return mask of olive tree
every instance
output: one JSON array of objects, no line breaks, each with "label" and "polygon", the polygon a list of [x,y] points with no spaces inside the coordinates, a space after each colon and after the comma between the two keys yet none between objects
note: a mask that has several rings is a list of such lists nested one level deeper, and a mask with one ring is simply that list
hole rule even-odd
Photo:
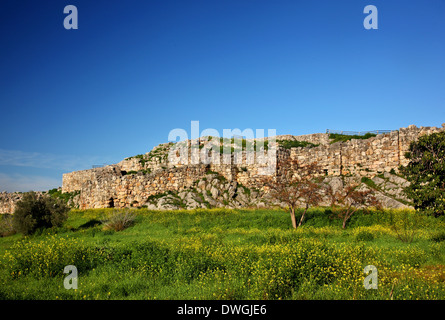
[{"label": "olive tree", "polygon": [[40,195],[34,192],[29,192],[24,194],[21,200],[17,202],[13,216],[13,226],[15,231],[28,235],[34,233],[36,230],[46,228],[61,226],[67,218],[67,212],[70,210],[62,200],[50,197],[46,195]]}]

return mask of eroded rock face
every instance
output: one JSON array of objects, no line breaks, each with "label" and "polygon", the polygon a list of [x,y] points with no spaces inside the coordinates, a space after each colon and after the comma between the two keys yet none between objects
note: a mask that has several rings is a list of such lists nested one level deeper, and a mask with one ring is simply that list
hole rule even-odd
[{"label": "eroded rock face", "polygon": [[170,192],[159,197],[153,197],[148,200],[146,204],[147,208],[166,209],[187,209],[204,208],[225,207],[232,208],[255,207],[265,207],[265,201],[261,199],[259,191],[252,191],[245,187],[241,187],[236,181],[228,181],[223,177],[217,174],[207,174],[199,180],[195,181],[193,185],[178,192]]},{"label": "eroded rock face", "polygon": [[[287,205],[272,198],[266,193],[256,189],[250,189],[233,181],[227,181],[223,177],[213,174],[209,174],[194,183],[191,187],[184,189],[179,192],[170,192],[167,194],[152,198],[143,205],[150,209],[168,210],[223,207],[232,208],[262,208],[276,206],[285,208]],[[401,194],[401,188],[406,184],[406,180],[397,176],[389,174],[385,175],[385,179],[375,177],[377,182],[374,189],[365,183],[360,183],[360,177],[326,177],[321,183],[321,185],[328,185],[332,187],[335,192],[343,190],[346,184],[351,183],[358,183],[361,190],[372,190],[374,195],[381,203],[386,208],[410,208],[408,201]],[[330,199],[326,195],[320,205],[327,206],[330,204]],[[398,181],[395,183],[386,184],[391,180]]]}]

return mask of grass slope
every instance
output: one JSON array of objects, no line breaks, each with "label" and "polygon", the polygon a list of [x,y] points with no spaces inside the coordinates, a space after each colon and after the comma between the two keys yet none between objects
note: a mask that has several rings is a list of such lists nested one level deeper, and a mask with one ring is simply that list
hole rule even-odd
[{"label": "grass slope", "polygon": [[[400,299],[445,299],[444,219],[425,217],[418,221],[413,241],[409,243],[399,240],[403,227],[396,232],[392,226],[403,226],[405,219],[414,217],[415,213],[406,211],[360,212],[353,216],[346,230],[341,229],[341,221],[335,218],[336,212],[329,209],[317,208],[308,212],[305,224],[297,230],[292,230],[288,213],[282,210],[229,210],[225,209],[164,211],[134,210],[137,215],[134,226],[119,232],[104,230],[101,221],[111,211],[106,209],[84,210],[72,210],[64,226],[25,238],[18,234],[0,238],[0,299]],[[63,285],[63,267],[70,264],[75,265],[79,272],[78,290],[66,290]],[[365,290],[363,284],[365,276],[363,270],[366,265],[375,265],[378,271],[378,290]],[[406,232],[413,231],[411,226]]]}]

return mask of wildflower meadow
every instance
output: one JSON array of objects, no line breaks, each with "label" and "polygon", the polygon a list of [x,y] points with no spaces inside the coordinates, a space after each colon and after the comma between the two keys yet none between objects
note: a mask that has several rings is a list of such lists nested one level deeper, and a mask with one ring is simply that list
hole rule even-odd
[{"label": "wildflower meadow", "polygon": [[[70,299],[100,300],[111,299],[262,299],[376,299],[380,300],[413,299],[445,299],[445,221],[442,217],[436,218],[408,210],[389,210],[359,211],[348,222],[347,228],[343,229],[332,208],[314,208],[309,211],[304,224],[296,229],[292,229],[288,212],[284,210],[232,210],[224,209],[165,211],[152,211],[143,209],[132,209],[133,222],[127,229],[116,231],[104,225],[104,218],[111,213],[109,209],[71,210],[67,221],[61,227],[42,230],[31,236],[17,234],[0,237],[0,299],[43,299],[47,300]],[[78,271],[77,289],[65,289],[63,268],[68,265],[74,265]],[[365,288],[364,283],[367,276],[363,269],[369,265],[376,266],[377,289]],[[421,215],[414,225],[402,222],[416,215]],[[410,238],[400,237],[409,231]]]}]

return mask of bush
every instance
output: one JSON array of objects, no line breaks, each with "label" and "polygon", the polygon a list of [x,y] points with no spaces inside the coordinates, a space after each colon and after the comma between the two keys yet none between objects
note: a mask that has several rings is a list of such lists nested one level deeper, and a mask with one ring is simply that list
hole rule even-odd
[{"label": "bush", "polygon": [[15,231],[13,227],[13,216],[9,214],[5,214],[2,216],[0,216],[0,237],[4,237],[7,236],[12,235],[16,232]]},{"label": "bush", "polygon": [[133,224],[135,220],[135,214],[133,213],[128,210],[122,211],[114,210],[112,214],[108,217],[108,219],[102,221],[104,225],[104,230],[108,230],[121,231],[127,228]]},{"label": "bush", "polygon": [[370,241],[374,240],[374,236],[371,232],[367,231],[361,231],[355,236],[355,240],[358,241]]},{"label": "bush", "polygon": [[376,134],[371,133],[367,133],[363,135],[353,135],[339,134],[331,133],[328,138],[333,140],[330,143],[332,144],[336,142],[344,142],[348,141],[352,139],[362,139],[362,140],[371,138],[376,136]]},{"label": "bush", "polygon": [[445,132],[433,133],[435,134],[421,136],[417,141],[413,141],[410,145],[409,150],[404,156],[409,160],[408,166],[400,166],[399,171],[410,183],[404,190],[408,198],[412,200],[414,207],[418,210],[437,217],[445,214],[445,163],[443,160],[445,157]]},{"label": "bush", "polygon": [[431,235],[431,240],[435,242],[441,242],[445,240],[445,232],[443,231],[435,233],[432,237]]},{"label": "bush", "polygon": [[69,209],[63,201],[59,199],[46,196],[37,195],[35,192],[30,192],[24,194],[21,200],[17,202],[13,217],[13,227],[16,231],[25,235],[34,234],[38,229],[42,229],[61,226],[67,218],[67,213]]},{"label": "bush", "polygon": [[424,216],[420,213],[416,212],[416,213],[411,212],[408,210],[402,210],[398,212],[390,212],[390,228],[395,232],[398,239],[404,242],[409,243],[413,241],[415,235],[420,228],[422,228],[425,221]]},{"label": "bush", "polygon": [[75,197],[80,194],[80,191],[66,192],[62,193],[62,190],[59,188],[56,188],[52,189],[47,192],[50,197],[54,198],[58,198],[62,200],[68,205],[72,204]]},{"label": "bush", "polygon": [[300,147],[303,148],[307,147],[311,148],[316,147],[320,144],[314,144],[310,142],[302,141],[281,140],[277,140],[277,143],[281,146],[286,149],[296,148]]}]

